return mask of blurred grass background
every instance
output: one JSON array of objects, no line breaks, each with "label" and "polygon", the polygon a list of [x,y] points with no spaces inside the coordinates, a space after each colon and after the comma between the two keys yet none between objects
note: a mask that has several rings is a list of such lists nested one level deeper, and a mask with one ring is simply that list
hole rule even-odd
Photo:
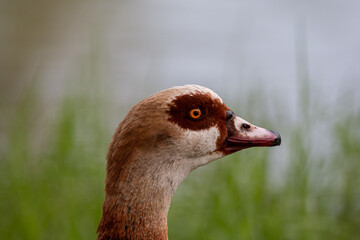
[{"label": "blurred grass background", "polygon": [[[236,113],[255,124],[280,131],[284,144],[278,148],[245,150],[195,170],[180,186],[173,199],[169,214],[169,239],[360,239],[360,109],[357,100],[359,90],[358,71],[338,81],[356,80],[344,83],[344,89],[324,89],[310,73],[314,67],[323,78],[331,70],[311,62],[309,54],[314,53],[308,45],[308,31],[300,20],[300,27],[295,27],[294,62],[295,75],[285,75],[294,81],[294,91],[280,80],[274,80],[279,76],[263,67],[264,78],[246,64],[240,65],[255,75],[251,76],[225,74],[218,79],[218,74],[212,80],[190,68],[181,81],[176,78],[180,73],[173,69],[175,78],[167,82],[169,65],[164,65],[162,55],[171,48],[165,45],[163,51],[158,46],[169,40],[160,33],[170,33],[166,26],[161,32],[120,22],[119,33],[124,34],[134,31],[133,39],[155,45],[150,54],[147,47],[140,50],[150,55],[139,57],[134,49],[141,44],[123,40],[119,52],[124,53],[123,49],[133,49],[132,53],[121,61],[105,56],[115,54],[105,47],[112,42],[103,36],[106,17],[114,3],[89,5],[78,2],[65,4],[37,0],[32,4],[21,4],[17,1],[1,1],[1,45],[4,51],[0,58],[0,213],[0,232],[3,239],[96,239],[95,232],[101,216],[101,205],[104,198],[105,156],[113,131],[131,106],[153,92],[186,82],[206,85],[217,91]],[[82,34],[71,36],[79,41],[74,47],[66,36],[75,33],[58,27],[73,24],[76,30],[87,27]],[[155,1],[154,10],[161,6],[173,13],[180,3]],[[83,49],[78,55],[65,58],[60,53],[68,47],[73,50],[79,48]],[[106,64],[119,64],[119,75],[107,73]],[[231,61],[247,50],[237,50],[234,56],[227,56],[229,50],[225,49],[224,63]],[[69,11],[78,18],[68,19],[62,25],[54,20],[69,15]],[[121,13],[131,4],[125,1],[119,4]],[[148,63],[136,62],[146,57],[153,65],[144,68]],[[143,9],[132,18],[126,17],[122,20],[139,19]],[[337,93],[335,101],[330,101],[331,96],[322,92]],[[270,65],[280,56],[272,55],[272,59],[264,63]],[[245,12],[246,6],[240,5],[234,11]],[[61,64],[48,64],[58,57]],[[142,39],[142,31],[148,31],[147,38]],[[183,65],[187,59],[173,60]],[[196,44],[189,49],[195,50],[201,46]],[[201,70],[211,72],[210,65]],[[219,45],[230,44],[219,39]],[[280,87],[275,93],[273,84]],[[197,58],[196,52],[188,58]],[[247,42],[243,38],[240,46]],[[351,48],[358,49],[359,43]],[[192,2],[186,5],[190,10]],[[181,25],[176,25],[181,33]],[[225,71],[233,69],[225,66]],[[217,18],[210,14],[209,19]],[[230,31],[237,31],[235,26]]]}]

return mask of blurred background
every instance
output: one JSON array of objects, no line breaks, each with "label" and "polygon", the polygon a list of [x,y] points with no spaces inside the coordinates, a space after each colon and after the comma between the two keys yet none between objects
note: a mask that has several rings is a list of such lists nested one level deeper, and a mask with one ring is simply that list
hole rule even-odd
[{"label": "blurred background", "polygon": [[240,0],[204,0],[98,1],[0,0],[0,231],[3,239],[95,239],[104,197],[105,157],[113,132],[131,106],[154,92],[177,85],[198,84],[214,89],[237,114],[255,124],[279,131],[284,143],[278,148],[244,150],[194,171],[179,188],[173,199],[169,214],[169,239],[359,239],[360,231],[360,2],[355,0],[307,1],[263,0],[246,1]]}]

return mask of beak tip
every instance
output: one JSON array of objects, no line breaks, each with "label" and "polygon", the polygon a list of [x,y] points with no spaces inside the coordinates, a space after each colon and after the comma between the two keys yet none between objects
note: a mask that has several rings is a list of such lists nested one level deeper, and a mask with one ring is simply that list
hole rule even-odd
[{"label": "beak tip", "polygon": [[269,130],[269,131],[275,135],[274,142],[273,141],[275,147],[276,146],[277,146],[281,144],[281,137],[279,133],[277,131]]}]

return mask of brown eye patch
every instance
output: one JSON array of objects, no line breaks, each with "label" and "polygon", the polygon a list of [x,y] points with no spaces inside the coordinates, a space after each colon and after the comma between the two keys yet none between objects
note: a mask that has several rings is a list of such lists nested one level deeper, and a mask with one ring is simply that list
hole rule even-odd
[{"label": "brown eye patch", "polygon": [[[215,99],[209,94],[199,92],[194,94],[187,94],[176,97],[169,105],[169,109],[167,112],[169,115],[168,120],[176,124],[182,128],[197,131],[210,128],[217,125],[221,134],[221,135],[225,134],[224,138],[226,138],[226,132],[227,134],[226,125],[226,111],[229,110],[227,106],[218,99]],[[201,114],[198,121],[193,121],[197,119],[191,115],[193,114],[197,114],[197,110],[201,110]]]}]

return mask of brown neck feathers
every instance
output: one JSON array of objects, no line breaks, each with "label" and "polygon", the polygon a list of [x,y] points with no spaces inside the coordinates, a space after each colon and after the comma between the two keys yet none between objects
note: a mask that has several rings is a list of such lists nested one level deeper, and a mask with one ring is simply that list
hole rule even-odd
[{"label": "brown neck feathers", "polygon": [[159,184],[156,173],[151,164],[152,159],[140,159],[136,157],[135,148],[126,136],[123,136],[124,132],[121,133],[121,123],[113,138],[113,142],[110,145],[107,157],[107,171],[105,192],[106,194],[102,209],[103,212],[101,220],[97,230],[98,236],[98,240],[146,239],[167,240],[167,215],[172,195],[167,188]]},{"label": "brown neck feathers", "polygon": [[103,215],[98,228],[98,240],[128,240],[132,239],[137,240],[145,239],[154,240],[167,240],[167,221],[166,217],[159,217],[156,212],[152,211],[151,209],[147,209],[141,206],[131,206],[130,204],[124,203],[120,200],[112,197],[106,197],[103,206]]}]

